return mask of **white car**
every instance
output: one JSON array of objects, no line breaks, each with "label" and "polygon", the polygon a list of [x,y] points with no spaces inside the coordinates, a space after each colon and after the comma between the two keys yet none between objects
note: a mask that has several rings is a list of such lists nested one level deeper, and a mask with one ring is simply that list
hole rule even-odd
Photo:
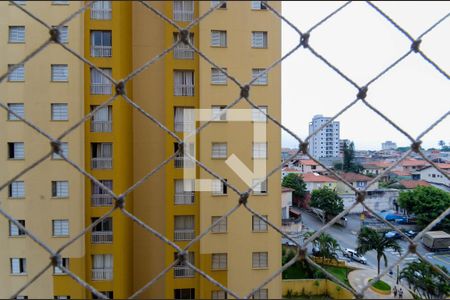
[{"label": "white car", "polygon": [[353,249],[345,248],[343,251],[344,258],[345,257],[347,257],[362,264],[367,264],[367,261],[365,257],[359,254],[354,250]]}]

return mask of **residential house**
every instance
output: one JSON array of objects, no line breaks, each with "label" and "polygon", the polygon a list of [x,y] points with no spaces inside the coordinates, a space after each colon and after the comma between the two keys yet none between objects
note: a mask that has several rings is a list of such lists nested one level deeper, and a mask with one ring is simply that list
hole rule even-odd
[{"label": "residential house", "polygon": [[[450,180],[447,178],[440,172],[437,169],[430,165],[419,170],[413,173],[413,179],[419,180],[420,179],[425,181],[436,187],[446,191],[450,192]],[[450,164],[437,164],[438,167],[446,172],[450,175]]]},{"label": "residential house", "polygon": [[[362,190],[366,188],[368,184],[372,179],[372,178],[361,174],[350,172],[346,173],[340,173],[339,175],[348,182],[352,184],[352,186],[359,190]],[[336,177],[337,181],[337,192],[340,194],[345,194],[354,193],[354,191],[349,187],[338,179]],[[378,189],[378,182],[373,183],[368,189],[369,191]]]},{"label": "residential house", "polygon": [[309,192],[311,192],[314,190],[319,189],[325,186],[326,186],[331,189],[336,189],[336,186],[337,180],[327,176],[321,175],[317,173],[304,173],[306,174],[302,174],[303,180],[306,184],[306,187]]}]

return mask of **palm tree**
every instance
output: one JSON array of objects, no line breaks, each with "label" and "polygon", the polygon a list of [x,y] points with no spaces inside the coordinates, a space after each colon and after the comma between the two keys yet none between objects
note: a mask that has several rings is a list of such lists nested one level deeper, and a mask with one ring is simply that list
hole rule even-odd
[{"label": "palm tree", "polygon": [[[340,246],[338,242],[330,235],[326,233],[321,233],[317,238],[312,241],[313,245],[313,247],[317,248],[319,251],[318,256],[325,258],[331,259],[335,259],[339,258],[337,252],[342,251]],[[304,240],[305,240],[314,234],[314,232],[306,232],[304,235]]]},{"label": "palm tree", "polygon": [[367,227],[363,227],[360,232],[358,236],[358,246],[356,250],[358,253],[363,254],[372,250],[375,250],[377,254],[377,270],[380,275],[380,264],[382,257],[387,268],[388,262],[385,253],[386,249],[392,249],[400,254],[401,254],[401,248],[396,240],[384,237],[386,236],[382,233],[379,233],[373,229]]}]

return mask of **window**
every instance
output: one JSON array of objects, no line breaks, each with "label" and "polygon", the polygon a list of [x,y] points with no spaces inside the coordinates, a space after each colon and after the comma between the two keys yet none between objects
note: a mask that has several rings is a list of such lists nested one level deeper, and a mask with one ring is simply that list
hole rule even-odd
[{"label": "window", "polygon": [[[174,267],[174,277],[178,278],[193,277],[195,276],[195,271],[188,266],[184,265],[182,265],[179,261]],[[191,264],[195,265],[195,253],[193,252],[188,252],[186,258],[187,262],[191,263]],[[178,254],[178,253],[174,252],[174,259],[176,259]]]},{"label": "window", "polygon": [[[112,206],[113,200],[112,196],[105,191],[100,185],[98,185],[93,181],[91,181],[91,204],[93,207],[106,206]],[[113,181],[111,180],[99,180],[104,186],[108,188],[112,191],[113,189]]]},{"label": "window", "polygon": [[[186,59],[190,60],[194,59],[194,51],[190,46],[185,44],[181,42],[176,45],[176,46],[173,51],[173,54],[175,59]],[[173,34],[174,42],[176,42],[180,39],[180,35],[178,31]],[[192,45],[194,42],[194,34],[190,32],[189,36],[189,40]]]},{"label": "window", "polygon": [[65,198],[69,197],[69,182],[67,181],[52,181],[52,197],[55,198]]},{"label": "window", "polygon": [[51,80],[54,82],[67,82],[68,80],[68,65],[64,64],[52,64],[51,67]]},{"label": "window", "polygon": [[[11,221],[9,221],[9,235],[10,237],[25,236],[25,232],[21,229],[15,224]],[[16,220],[24,227],[25,227],[25,220]]]},{"label": "window", "polygon": [[214,47],[227,47],[227,32],[223,30],[211,30],[211,46]]},{"label": "window", "polygon": [[174,110],[174,126],[175,132],[189,132],[194,130],[194,123],[195,115],[194,108],[192,107],[175,107]]},{"label": "window", "polygon": [[267,40],[267,32],[263,31],[253,31],[252,34],[252,47],[255,48],[267,48],[268,43]]},{"label": "window", "polygon": [[72,298],[68,295],[66,295],[62,296],[64,295],[60,295],[58,296],[54,296],[54,300],[69,300]]},{"label": "window", "polygon": [[174,95],[177,96],[194,96],[194,71],[188,70],[175,70],[174,73]]},{"label": "window", "polygon": [[194,8],[194,1],[173,1],[173,17],[174,21],[182,21],[184,22],[193,20]]},{"label": "window", "polygon": [[[218,8],[225,9],[227,8],[227,3],[228,2],[224,1],[223,2]],[[214,7],[220,3],[221,1],[215,0],[217,1],[211,1],[211,6]]]},{"label": "window", "polygon": [[92,280],[112,280],[113,278],[113,256],[110,254],[95,254],[97,255],[92,255]]},{"label": "window", "polygon": [[[212,195],[226,195],[227,193],[227,185],[222,182],[221,180],[215,179],[213,180],[212,181]],[[227,179],[225,179],[223,180],[227,181]]]},{"label": "window", "polygon": [[69,220],[65,219],[61,219],[63,220],[52,220],[52,229],[53,229],[52,233],[54,237],[59,236],[68,236],[69,234]]},{"label": "window", "polygon": [[91,143],[91,165],[92,169],[111,169],[112,167],[112,143]]},{"label": "window", "polygon": [[[218,68],[211,68],[211,83],[213,84],[217,84],[226,85],[227,83],[227,76]],[[227,72],[227,68],[223,68],[222,67],[223,71]]]},{"label": "window", "polygon": [[[113,221],[112,217],[107,217],[101,221],[92,228],[91,242],[95,244],[105,244],[112,243],[113,241]],[[96,218],[90,218],[92,223],[96,222],[99,218],[95,217]]]},{"label": "window", "polygon": [[9,26],[8,42],[11,43],[25,43],[25,26]]},{"label": "window", "polygon": [[252,80],[256,78],[257,78],[253,83],[252,85],[267,85],[268,83],[268,77],[267,73],[262,74],[264,75],[258,76],[262,73],[265,72],[265,69],[261,69],[260,68],[256,69],[252,69]]},{"label": "window", "polygon": [[267,143],[263,142],[257,142],[253,143],[253,158],[263,158],[263,159],[267,158]]},{"label": "window", "polygon": [[252,255],[252,268],[267,268],[268,266],[268,252],[253,252]]},{"label": "window", "polygon": [[24,198],[25,196],[25,190],[24,181],[15,181],[11,183],[8,188],[8,197],[11,198]]},{"label": "window", "polygon": [[[252,109],[252,118],[254,122],[266,122],[267,120],[267,116],[264,114],[267,114],[267,106],[259,106],[259,110],[255,108]],[[263,112],[259,111],[262,110]]]},{"label": "window", "polygon": [[184,179],[175,179],[174,182],[175,190],[174,201],[175,205],[189,205],[194,203],[195,197],[194,187],[195,183],[194,180],[190,179],[182,180]]},{"label": "window", "polygon": [[356,184],[358,188],[362,188],[366,186],[366,182],[364,181],[357,181]]},{"label": "window", "polygon": [[[91,132],[111,132],[112,130],[112,106],[105,106],[107,107],[102,107],[97,110],[92,117],[91,122]],[[91,111],[92,111],[98,108],[98,106],[91,106]]]},{"label": "window", "polygon": [[112,55],[112,33],[113,32],[104,30],[105,31],[93,30],[95,31],[91,31],[91,56],[94,57],[111,57]]},{"label": "window", "polygon": [[[100,293],[104,295],[108,298],[110,299],[114,299],[113,295],[113,291],[100,291]],[[99,299],[96,295],[92,293],[92,299]]]},{"label": "window", "polygon": [[268,289],[261,289],[257,290],[253,295],[252,298],[255,299],[268,299]]},{"label": "window", "polygon": [[26,258],[10,258],[10,266],[11,274],[26,274]]},{"label": "window", "polygon": [[112,11],[111,5],[111,1],[96,1],[92,4],[91,9],[91,13],[90,15],[91,19],[96,20],[110,20]]},{"label": "window", "polygon": [[212,155],[211,153],[212,158],[227,158],[227,143],[212,143]]},{"label": "window", "polygon": [[51,120],[54,121],[67,121],[68,119],[68,104],[64,103],[52,103],[51,106]]},{"label": "window", "polygon": [[192,215],[185,215],[183,216],[174,216],[175,230],[174,234],[175,238],[176,241],[191,240],[195,237],[194,228],[195,225],[194,220],[194,216]]},{"label": "window", "polygon": [[251,1],[251,6],[252,10],[265,10],[268,8],[265,6],[265,2],[267,1]]},{"label": "window", "polygon": [[[212,233],[226,233],[227,231],[227,219],[225,216],[225,218],[221,220],[218,224],[214,226],[211,230]],[[212,224],[221,218],[221,216],[212,216],[211,219],[211,224]]]},{"label": "window", "polygon": [[184,288],[182,289],[174,289],[174,299],[195,299],[195,288]]},{"label": "window", "polygon": [[24,143],[22,142],[12,142],[8,143],[8,157],[9,159],[20,160],[24,159]]},{"label": "window", "polygon": [[[174,143],[174,153],[177,153],[176,158],[175,156],[174,167],[177,168],[193,168],[195,164],[187,155],[182,155],[178,153],[177,152],[179,149],[179,145],[178,143]],[[184,150],[186,152],[183,154],[188,154],[194,157],[195,157],[195,147],[194,143],[185,144]]]},{"label": "window", "polygon": [[222,270],[227,269],[227,254],[225,253],[220,253],[218,254],[212,254],[212,262],[211,269],[216,270]]},{"label": "window", "polygon": [[[66,157],[68,157],[68,144],[67,142],[63,142],[63,144],[62,142],[60,148],[62,152],[62,154]],[[52,153],[52,159],[59,160],[57,159],[62,159],[62,155],[61,157],[60,155],[56,153]]]},{"label": "window", "polygon": [[[263,221],[260,217],[253,215],[252,218],[252,231],[255,232],[267,232],[268,230],[268,224]],[[267,214],[266,216],[265,214],[264,219],[267,220],[268,218]]]},{"label": "window", "polygon": [[[112,84],[110,80],[104,75],[99,71],[97,69],[91,68],[91,94],[94,95],[111,95],[112,93]],[[112,68],[100,68],[101,71],[111,77],[112,72]]]},{"label": "window", "polygon": [[[8,103],[8,109],[16,114],[21,117],[24,118],[24,104],[22,103]],[[8,120],[11,121],[15,121],[20,119],[13,114],[14,113],[8,112]]]},{"label": "window", "polygon": [[221,290],[214,290],[216,291],[211,291],[211,299],[227,299],[227,293],[225,291]]},{"label": "window", "polygon": [[[53,274],[57,275],[66,274],[65,271],[64,271],[57,266],[53,266]],[[62,258],[61,264],[64,268],[68,269],[69,267],[69,258]]]},{"label": "window", "polygon": [[66,44],[68,43],[68,26],[63,26],[59,28],[59,39],[61,43]]},{"label": "window", "polygon": [[224,112],[222,115],[222,111],[225,110],[226,106],[222,105],[223,106],[212,106],[212,116],[210,117],[214,118],[214,121],[226,121],[227,117],[226,116],[227,112]]},{"label": "window", "polygon": [[24,80],[24,65],[22,64],[15,65],[11,64],[8,65],[8,70],[13,70],[11,69],[15,68],[8,76],[8,81],[11,82],[23,82]]},{"label": "window", "polygon": [[266,194],[267,192],[267,179],[261,182],[261,179],[253,179],[252,185],[253,187],[256,183],[257,184],[255,188],[253,189],[254,194]]}]

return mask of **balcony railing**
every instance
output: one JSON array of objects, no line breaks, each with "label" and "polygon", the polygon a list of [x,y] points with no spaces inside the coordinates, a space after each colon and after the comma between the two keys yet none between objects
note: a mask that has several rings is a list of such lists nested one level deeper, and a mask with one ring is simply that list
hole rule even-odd
[{"label": "balcony railing", "polygon": [[191,168],[194,166],[194,162],[190,160],[190,159],[186,157],[175,157],[174,162],[175,169],[176,168]]},{"label": "balcony railing", "polygon": [[94,57],[111,57],[112,55],[112,46],[102,46],[94,45],[96,46],[91,46],[91,56]]},{"label": "balcony railing", "polygon": [[173,12],[173,16],[175,21],[192,21],[193,19],[194,12],[191,10],[174,10]]},{"label": "balcony railing", "polygon": [[108,95],[112,94],[112,84],[110,83],[91,83],[91,87],[90,90],[92,95]]},{"label": "balcony railing", "polygon": [[113,205],[113,198],[111,195],[107,194],[92,194],[91,197],[91,205],[92,207],[111,206]]},{"label": "balcony railing", "polygon": [[174,48],[174,58],[179,59],[185,59],[192,60],[194,57],[194,50],[192,49],[188,46],[183,44],[183,45],[178,44],[177,47]]},{"label": "balcony railing", "polygon": [[193,124],[195,123],[191,122],[175,122],[175,132],[189,132],[193,130],[194,129]]},{"label": "balcony railing", "polygon": [[175,204],[178,205],[189,205],[194,203],[195,195],[195,193],[193,192],[185,192],[181,193],[176,193],[175,196]]},{"label": "balcony railing", "polygon": [[194,229],[175,229],[174,234],[174,239],[177,241],[186,241],[194,239],[195,236]]},{"label": "balcony railing", "polygon": [[113,270],[111,269],[92,269],[92,280],[112,280],[113,276]]},{"label": "balcony railing", "polygon": [[176,266],[172,269],[174,269],[174,277],[194,277],[195,273],[192,269],[186,266]]},{"label": "balcony railing", "polygon": [[110,231],[96,231],[91,233],[91,243],[96,244],[109,244],[113,242],[113,233]]},{"label": "balcony railing", "polygon": [[106,158],[100,157],[102,158],[92,158],[91,162],[92,166],[91,164],[92,169],[111,169],[112,167],[112,158]]},{"label": "balcony railing", "polygon": [[194,85],[192,84],[181,84],[175,86],[175,96],[194,96]]},{"label": "balcony railing", "polygon": [[110,121],[91,121],[91,132],[111,132],[112,130],[112,122]]},{"label": "balcony railing", "polygon": [[94,20],[109,20],[111,19],[112,9],[96,9],[92,8],[91,11],[90,17]]}]

